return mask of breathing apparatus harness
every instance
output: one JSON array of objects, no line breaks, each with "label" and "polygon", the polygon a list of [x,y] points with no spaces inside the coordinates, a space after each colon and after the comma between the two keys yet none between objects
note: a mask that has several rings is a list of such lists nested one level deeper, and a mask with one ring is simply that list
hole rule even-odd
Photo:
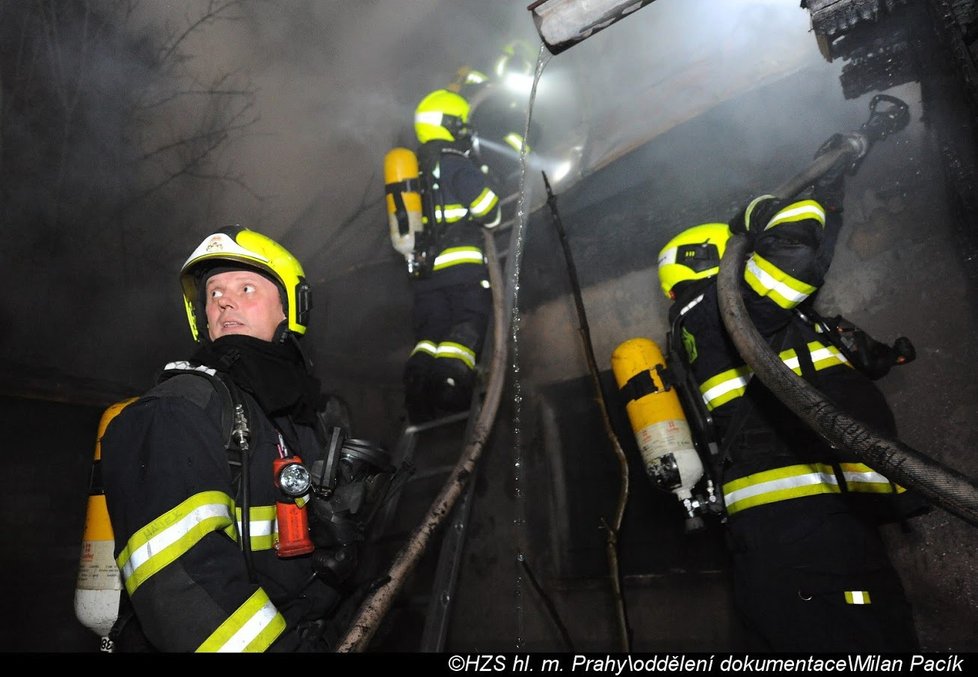
[{"label": "breathing apparatus harness", "polygon": [[[315,574],[332,586],[340,585],[353,571],[357,562],[356,549],[377,509],[382,502],[394,473],[388,450],[367,440],[348,439],[340,426],[329,426],[324,412],[317,410],[317,424],[314,429],[318,444],[308,465],[297,455],[290,453],[280,432],[280,456],[273,464],[273,480],[283,495],[276,503],[278,535],[275,547],[277,556],[284,558],[312,554]],[[223,372],[201,365],[182,361],[169,364],[164,368],[160,381],[182,374],[191,374],[207,379],[222,400],[222,437],[232,472],[232,482],[239,486],[241,516],[239,541],[247,566],[250,580],[255,581],[249,517],[251,505],[249,489],[251,429],[248,422],[256,414],[239,386]]]},{"label": "breathing apparatus harness", "polygon": [[440,178],[436,173],[442,157],[450,154],[469,159],[468,152],[452,147],[445,142],[435,141],[421,145],[418,154],[419,179],[423,216],[425,226],[423,230],[415,235],[414,266],[409,266],[409,273],[413,279],[427,278],[432,274],[435,259],[440,251],[445,233],[444,207],[445,203],[444,193],[440,184]]},{"label": "breathing apparatus harness", "polygon": [[[687,313],[704,299],[704,287],[716,283],[715,277],[695,286],[677,301],[680,307],[667,334],[667,367],[660,375],[665,385],[675,387],[692,433],[694,445],[714,486],[722,486],[722,469],[733,445],[751,412],[749,393],[753,378],[750,383],[731,419],[723,444],[719,443],[715,423],[702,398],[690,364],[689,354],[683,342],[683,322]],[[830,319],[820,316],[809,302],[793,309],[795,316],[838,349],[852,366],[873,380],[881,378],[894,366],[905,364],[915,360],[915,349],[908,338],[900,337],[890,346],[877,340],[839,314]],[[709,500],[710,496],[693,496],[698,514],[716,514],[726,519],[722,493],[718,493],[715,500]],[[778,352],[788,341],[790,331],[787,327],[772,338],[773,348]],[[803,373],[814,371],[803,347],[799,346],[796,350]]]},{"label": "breathing apparatus harness", "polygon": [[705,492],[695,492],[688,507],[691,515],[716,515],[725,517],[722,493],[715,490],[721,485],[722,456],[718,443],[713,419],[701,396],[690,365],[688,354],[682,343],[683,329],[682,322],[689,311],[703,300],[705,294],[699,293],[686,302],[677,313],[666,336],[666,368],[660,375],[665,386],[675,388],[690,428],[693,445],[699,455],[706,473]]}]

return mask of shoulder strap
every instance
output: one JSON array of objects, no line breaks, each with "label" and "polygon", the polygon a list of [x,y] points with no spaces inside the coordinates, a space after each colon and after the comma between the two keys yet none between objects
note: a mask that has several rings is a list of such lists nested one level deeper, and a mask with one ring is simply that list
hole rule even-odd
[{"label": "shoulder strap", "polygon": [[242,436],[248,434],[247,424],[252,420],[253,411],[248,399],[234,381],[224,373],[207,366],[187,361],[179,361],[166,364],[157,382],[162,383],[169,379],[179,375],[195,375],[207,381],[222,399],[222,409],[221,420],[223,445],[228,452],[230,465],[241,465]]}]

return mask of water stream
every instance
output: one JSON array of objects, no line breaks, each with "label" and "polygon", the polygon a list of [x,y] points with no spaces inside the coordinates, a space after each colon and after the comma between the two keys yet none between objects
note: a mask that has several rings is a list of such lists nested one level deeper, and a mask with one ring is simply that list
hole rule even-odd
[{"label": "water stream", "polygon": [[527,218],[526,189],[526,158],[527,140],[538,83],[550,55],[541,41],[532,87],[530,93],[520,155],[520,179],[516,221],[510,238],[511,306],[510,310],[511,318],[510,328],[513,395],[513,444],[512,461],[514,496],[514,512],[513,525],[514,531],[516,576],[515,583],[516,619],[516,649],[522,649],[525,644],[524,599],[525,590],[524,569],[527,547],[526,518],[526,498],[523,477],[523,449],[521,420],[523,397],[520,373],[519,337],[521,321],[519,307],[520,273]]}]

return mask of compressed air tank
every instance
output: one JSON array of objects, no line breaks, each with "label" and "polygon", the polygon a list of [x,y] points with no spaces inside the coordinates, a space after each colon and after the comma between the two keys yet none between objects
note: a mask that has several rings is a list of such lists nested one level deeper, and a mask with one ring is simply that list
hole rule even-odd
[{"label": "compressed air tank", "polygon": [[680,501],[688,501],[692,495],[692,489],[704,476],[703,464],[694,446],[691,432],[675,389],[664,384],[662,374],[666,366],[665,358],[657,344],[646,338],[634,338],[625,341],[614,350],[611,360],[613,372],[619,389],[626,403],[626,409],[647,473],[657,487],[675,494]]},{"label": "compressed air tank", "polygon": [[117,619],[122,585],[118,568],[113,555],[114,545],[114,536],[107,509],[100,469],[101,451],[101,440],[109,424],[125,407],[137,398],[131,398],[116,403],[107,408],[101,418],[98,429],[91,475],[88,501],[74,601],[75,614],[79,621],[102,638],[102,650],[111,652],[111,642],[106,637]]},{"label": "compressed air tank", "polygon": [[422,207],[418,161],[416,154],[409,149],[401,147],[392,148],[386,155],[384,163],[385,189],[391,241],[394,248],[406,258],[410,258],[415,246],[415,234],[423,230]]}]

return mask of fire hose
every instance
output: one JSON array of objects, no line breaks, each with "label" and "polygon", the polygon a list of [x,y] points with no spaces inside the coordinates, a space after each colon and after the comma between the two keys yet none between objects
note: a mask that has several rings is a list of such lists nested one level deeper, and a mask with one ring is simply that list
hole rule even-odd
[{"label": "fire hose", "polygon": [[[722,320],[738,352],[762,383],[805,423],[835,449],[847,449],[875,470],[908,489],[914,489],[934,504],[978,527],[978,484],[970,478],[899,441],[883,436],[838,408],[815,388],[785,365],[754,326],[746,310],[740,288],[748,242],[743,233],[731,236],[721,261],[717,284],[718,297]],[[820,156],[807,168],[777,188],[773,193],[778,198],[790,198],[812,184],[846,155],[858,162],[873,143],[903,128],[909,119],[905,103],[891,96],[877,95],[870,104],[870,120],[858,130],[843,136],[844,143]]]}]

